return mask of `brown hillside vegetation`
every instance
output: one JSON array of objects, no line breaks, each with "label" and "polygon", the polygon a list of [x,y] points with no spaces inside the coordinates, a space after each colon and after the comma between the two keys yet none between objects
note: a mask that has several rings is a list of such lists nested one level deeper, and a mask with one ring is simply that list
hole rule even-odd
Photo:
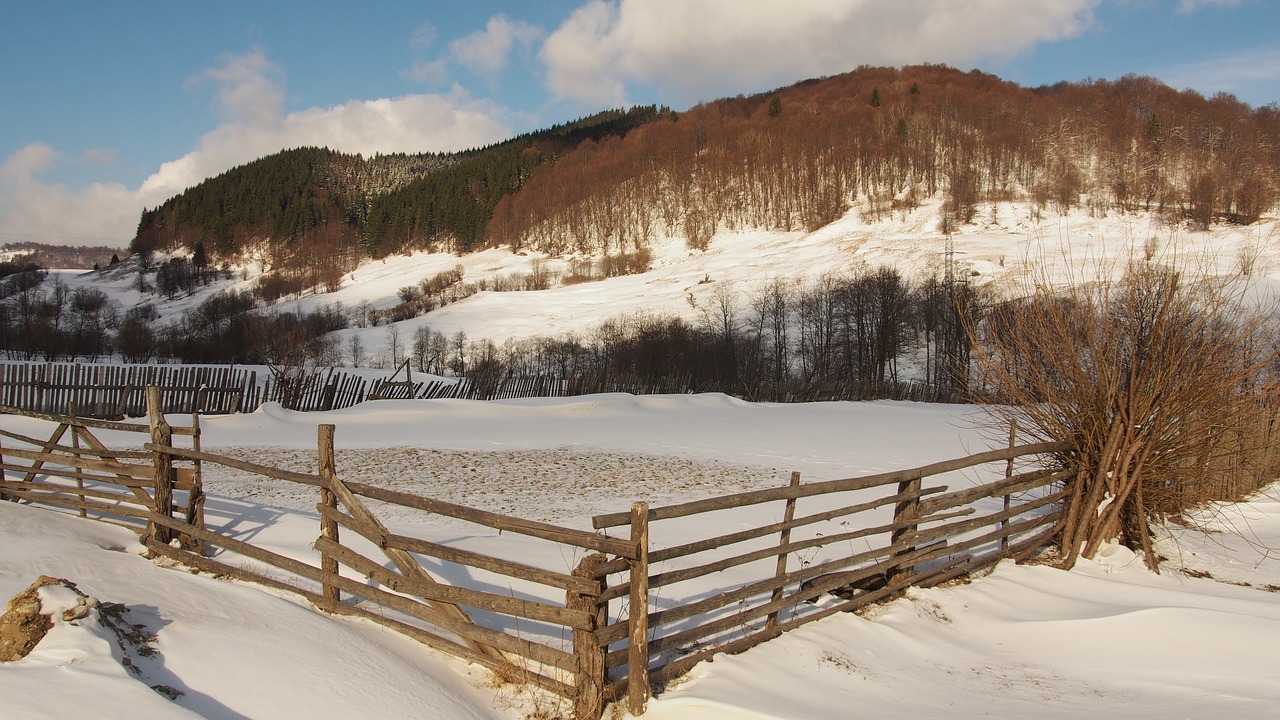
[{"label": "brown hillside vegetation", "polygon": [[1275,105],[1255,109],[1224,93],[1208,99],[1193,91],[1176,91],[1151,78],[1135,77],[1027,89],[986,74],[932,65],[899,69],[865,68],[840,76],[805,82],[770,93],[706,103],[599,143],[587,142],[552,165],[540,166],[521,188],[499,203],[489,228],[490,242],[551,252],[614,253],[644,246],[659,230],[687,238],[691,247],[703,247],[719,228],[816,229],[834,220],[855,203],[869,221],[916,205],[917,199],[945,192],[948,220],[961,223],[971,220],[983,202],[1022,200],[1053,212],[1085,204],[1093,212],[1155,210],[1203,226],[1220,221],[1252,223],[1275,204],[1280,166],[1280,111]]}]

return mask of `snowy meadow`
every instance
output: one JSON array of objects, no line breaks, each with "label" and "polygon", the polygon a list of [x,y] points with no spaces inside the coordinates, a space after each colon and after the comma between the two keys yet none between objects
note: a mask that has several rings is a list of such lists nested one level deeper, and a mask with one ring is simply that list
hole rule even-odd
[{"label": "snowy meadow", "polygon": [[[1159,552],[1174,559],[1159,576],[1121,547],[1066,573],[1047,566],[1002,564],[992,574],[950,587],[921,590],[858,615],[838,614],[742,654],[704,663],[650,702],[648,716],[660,718],[801,718],[875,713],[894,717],[946,712],[953,717],[1141,717],[1271,716],[1279,713],[1270,672],[1280,637],[1280,564],[1268,549],[1280,543],[1280,498],[1267,493],[1248,502],[1205,509],[1198,529],[1170,524]],[[513,401],[378,401],[340,412],[301,414],[268,407],[254,414],[204,419],[205,448],[236,450],[262,460],[313,463],[316,425],[335,424],[340,474],[414,484],[424,492],[498,511],[519,507],[572,526],[593,513],[623,509],[633,500],[660,502],[782,484],[793,469],[810,481],[846,477],[956,457],[990,446],[971,407],[888,402],[753,405],[722,396],[608,397]],[[29,658],[0,667],[0,694],[12,717],[123,716],[232,718],[465,717],[516,718],[565,712],[550,699],[521,690],[368,622],[323,616],[296,598],[247,584],[217,580],[145,560],[133,532],[42,509],[3,503],[0,591],[11,597],[41,574],[68,578],[89,596],[128,607],[130,621],[145,626],[155,653],[135,656],[136,674],[119,664],[127,653],[93,622],[60,623]],[[209,475],[209,524],[238,522],[283,553],[304,552],[316,538],[315,500],[232,475]],[[463,538],[446,522],[404,518],[432,536],[481,548],[497,538]],[[4,418],[5,428],[40,435],[35,421]],[[148,686],[165,685],[182,693],[170,702]]]},{"label": "snowy meadow", "polygon": [[[1007,562],[971,581],[919,591],[855,614],[839,613],[748,651],[701,664],[650,701],[646,717],[662,719],[880,717],[1280,717],[1280,687],[1273,679],[1280,643],[1280,497],[1274,486],[1245,502],[1218,504],[1158,528],[1157,553],[1168,559],[1156,575],[1132,552],[1116,546],[1068,571]],[[708,394],[680,396],[597,395],[563,399],[378,401],[327,413],[294,413],[269,404],[254,413],[202,418],[204,449],[279,467],[315,470],[317,425],[335,425],[339,476],[497,512],[587,529],[593,514],[622,511],[638,500],[656,505],[786,484],[795,471],[808,483],[913,467],[998,447],[1007,440],[984,426],[980,407],[891,402],[768,404]],[[147,560],[134,532],[34,506],[0,502],[0,597],[11,598],[42,574],[68,579],[89,597],[124,606],[126,622],[139,627],[140,644],[125,646],[94,618],[60,621],[28,658],[0,665],[0,716],[27,719],[82,717],[122,718],[554,718],[573,710],[552,698],[512,685],[368,621],[323,615],[295,596]],[[913,215],[867,225],[854,214],[816,233],[723,233],[706,252],[690,252],[676,239],[656,244],[654,268],[643,274],[536,292],[485,292],[398,325],[399,338],[409,337],[418,325],[498,342],[548,331],[589,332],[606,318],[640,308],[704,318],[718,284],[745,288],[765,277],[812,278],[856,264],[891,264],[913,274],[935,271],[943,259],[934,206]],[[1195,234],[1161,226],[1150,218],[1073,216],[1034,221],[1015,206],[1002,206],[955,238],[957,256],[973,282],[1012,287],[1032,276],[1071,280],[1083,266],[1112,269],[1145,250],[1226,277],[1249,261],[1249,282],[1265,293],[1280,274],[1274,222]],[[208,524],[232,527],[282,555],[310,554],[318,524],[313,493],[219,467],[206,475]],[[527,271],[534,257],[489,249],[466,258],[422,253],[368,264],[346,277],[337,293],[290,298],[279,309],[310,309],[336,302],[391,307],[399,287],[463,262],[468,278]],[[404,513],[388,522],[438,542],[482,550],[518,542],[423,513]],[[67,276],[68,286],[95,281],[126,303],[139,301],[129,278]],[[360,337],[372,356],[392,354],[386,326],[341,330]],[[49,438],[53,424],[0,415],[0,428]],[[568,573],[578,557],[548,557],[546,545],[530,542],[519,551]],[[74,595],[45,590],[45,611],[75,606]],[[159,303],[162,317],[176,317],[200,296]],[[253,281],[251,268],[209,292]],[[139,441],[105,432],[102,439],[115,448]],[[777,522],[773,505],[752,521]],[[980,480],[960,472],[953,486]]]}]

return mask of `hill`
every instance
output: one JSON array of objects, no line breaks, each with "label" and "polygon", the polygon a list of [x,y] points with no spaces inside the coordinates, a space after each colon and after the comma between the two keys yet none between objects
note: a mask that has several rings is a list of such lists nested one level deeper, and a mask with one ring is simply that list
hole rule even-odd
[{"label": "hill", "polygon": [[[8,278],[0,341],[11,359],[119,358],[129,361],[396,367],[408,360],[414,371],[484,378],[536,375],[727,392],[754,400],[835,397],[954,397],[966,353],[955,297],[974,315],[1031,280],[1059,282],[1136,260],[1169,263],[1265,285],[1280,268],[1274,206],[1276,110],[1180,93],[1143,78],[1027,89],[981,74],[920,66],[895,70],[869,68],[756,96],[716,101],[679,114],[647,107],[611,113],[450,158],[359,159],[320,149],[291,150],[217,177],[148,213],[142,250],[119,267],[39,286],[39,278]],[[301,215],[325,220],[292,237],[273,235],[274,222]],[[230,256],[208,229],[231,216]],[[341,191],[311,191],[320,179]]]},{"label": "hill", "polygon": [[366,158],[321,148],[297,148],[266,157],[211,178],[143,214],[130,248],[135,254],[200,249],[214,261],[239,260],[249,251],[268,259],[274,271],[312,287],[355,266],[362,260],[405,250],[444,247],[464,253],[481,245],[495,204],[506,194],[518,190],[533,168],[582,143],[624,133],[658,115],[656,108],[633,108],[626,111],[608,111],[481,149],[454,154],[382,155]]},{"label": "hill", "polygon": [[1250,107],[1225,94],[1207,98],[1139,76],[1027,89],[986,74],[933,65],[900,68],[865,68],[756,95],[708,102],[681,113],[645,108],[607,112],[479,150],[448,156],[383,156],[367,159],[314,148],[288,151],[224,173],[143,214],[132,250],[193,250],[200,243],[219,260],[256,248],[281,267],[339,264],[346,271],[363,259],[416,250],[446,250],[463,253],[491,246],[602,256],[643,250],[660,235],[677,235],[698,250],[720,229],[818,230],[854,208],[871,221],[912,211],[925,199],[945,195],[940,222],[964,226],[995,202],[1025,201],[1038,212],[1083,208],[1092,213],[1150,211],[1205,227],[1218,223],[1252,224],[1280,198],[1280,109]]}]

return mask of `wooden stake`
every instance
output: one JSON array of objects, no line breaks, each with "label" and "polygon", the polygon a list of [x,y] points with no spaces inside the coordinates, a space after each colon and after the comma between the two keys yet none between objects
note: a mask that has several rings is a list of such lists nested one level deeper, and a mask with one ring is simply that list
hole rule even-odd
[{"label": "wooden stake", "polygon": [[631,511],[631,540],[635,545],[637,559],[630,562],[630,604],[629,627],[628,682],[628,704],[631,715],[642,716],[651,693],[648,664],[649,660],[648,643],[648,563],[649,533],[648,502],[635,502]]},{"label": "wooden stake", "polygon": [[574,577],[592,581],[595,587],[592,593],[582,593],[569,589],[566,595],[566,607],[586,612],[593,618],[593,627],[589,629],[573,629],[573,649],[578,661],[574,715],[575,720],[601,720],[605,705],[604,688],[607,677],[604,656],[604,648],[600,645],[596,630],[606,622],[607,603],[601,604],[598,599],[603,589],[603,582],[593,579],[597,568],[607,560],[606,555],[594,553],[585,557],[572,573]]},{"label": "wooden stake", "polygon": [[[188,501],[186,515],[186,521],[190,524],[200,528],[204,527],[204,513],[205,497],[203,490],[202,461],[196,458],[193,462],[193,470],[191,478],[191,487],[188,493]],[[200,416],[197,412],[192,414],[192,448],[197,452],[201,451],[201,439]],[[192,538],[196,552],[203,554],[205,550],[205,544],[201,541]]]},{"label": "wooden stake", "polygon": [[[155,471],[153,505],[155,512],[166,517],[172,517],[173,489],[172,457],[161,450],[153,451],[153,459]],[[172,432],[162,412],[160,388],[153,385],[146,388],[148,416],[152,444],[165,448],[172,447]],[[174,538],[172,529],[154,522],[149,522],[147,534],[162,543],[168,543]]]},{"label": "wooden stake", "polygon": [[[784,548],[789,544],[791,533],[790,524],[794,518],[797,498],[792,497],[787,499],[785,506],[783,523],[787,525],[780,533],[779,545]],[[775,577],[782,578],[787,574],[788,553],[785,549],[778,556]],[[766,624],[766,628],[772,628],[777,625],[779,618],[779,611],[769,614]],[[773,590],[771,601],[776,602],[782,599],[783,587],[779,586]],[[790,487],[797,487],[800,482],[800,472],[792,472],[790,480]]]},{"label": "wooden stake", "polygon": [[[1016,446],[1017,424],[1017,419],[1013,417],[1010,421],[1009,440],[1009,447],[1012,448]],[[1010,457],[1006,462],[1005,477],[1006,481],[1012,477],[1014,468],[1014,458]],[[1004,535],[1001,539],[1000,544],[1000,551],[1002,556],[1008,555],[1009,539],[1008,535]],[[1003,496],[1003,509],[1006,513],[1010,509],[1011,497],[1008,493]],[[1008,525],[1008,521],[1004,520],[999,524],[1002,531]]]},{"label": "wooden stake", "polygon": [[[73,428],[72,435],[72,439],[73,455],[77,461],[80,459],[80,445],[78,433]],[[75,416],[75,404],[69,402],[67,408],[67,413],[70,419],[74,420]],[[84,483],[83,478],[76,478],[77,488],[82,491],[84,491]],[[87,518],[87,511],[81,506],[78,513],[79,517],[83,518]],[[82,503],[85,501],[85,495],[81,492],[78,497]]]},{"label": "wooden stake", "polygon": [[[893,522],[897,528],[891,532],[891,544],[897,544],[905,535],[917,533],[917,525],[911,521],[918,519],[920,503],[919,496],[922,480],[918,473],[914,478],[898,483],[898,495],[910,494],[911,498],[896,504]],[[914,566],[903,567],[895,566],[889,573],[887,580],[889,584],[894,584],[897,579],[914,574]],[[910,554],[915,550],[915,546],[904,548],[893,556]]]},{"label": "wooden stake", "polygon": [[[319,474],[326,483],[321,489],[321,506],[337,509],[337,497],[331,487],[336,478],[336,463],[334,447],[335,426],[331,424],[321,424],[318,428],[318,458]],[[321,536],[336,543],[340,541],[338,522],[325,515],[321,515]],[[329,553],[321,552],[321,568],[327,574],[338,574],[339,561]],[[323,595],[326,600],[335,604],[341,602],[340,590],[326,580],[323,584]]]}]

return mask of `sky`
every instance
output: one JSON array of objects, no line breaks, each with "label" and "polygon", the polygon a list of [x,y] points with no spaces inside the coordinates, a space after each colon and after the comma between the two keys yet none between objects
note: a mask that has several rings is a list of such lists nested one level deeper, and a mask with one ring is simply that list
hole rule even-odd
[{"label": "sky", "polygon": [[516,0],[345,2],[51,2],[6,4],[0,11],[0,90],[6,99],[0,117],[0,244],[27,240],[54,244],[127,246],[142,212],[206,178],[289,146],[317,145],[351,153],[445,152],[477,147],[612,107],[658,103],[680,110],[704,100],[761,91],[866,65],[943,63],[967,70],[977,68],[1027,86],[1138,74],[1210,95],[1227,91],[1255,107],[1280,102],[1280,4],[1270,0],[909,0],[891,3],[863,0]]}]

